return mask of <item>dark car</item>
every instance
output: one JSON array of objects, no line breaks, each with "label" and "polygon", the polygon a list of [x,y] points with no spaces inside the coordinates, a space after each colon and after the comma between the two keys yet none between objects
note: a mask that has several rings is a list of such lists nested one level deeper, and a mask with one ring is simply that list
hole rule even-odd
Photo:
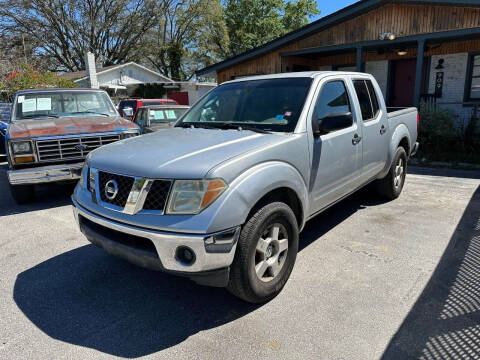
[{"label": "dark car", "polygon": [[156,131],[163,128],[167,128],[173,125],[189,108],[189,106],[181,105],[153,105],[149,106],[144,106],[138,109],[133,121],[142,129],[142,133],[147,133]]},{"label": "dark car", "polygon": [[127,119],[132,120],[136,114],[137,110],[144,106],[157,105],[178,105],[177,101],[170,99],[139,99],[141,98],[136,99],[130,98],[132,99],[125,99],[121,100],[118,106],[118,110],[121,116]]},{"label": "dark car", "polygon": [[6,154],[6,143],[5,138],[8,125],[10,118],[12,104],[10,103],[0,103],[0,162],[2,159]]}]

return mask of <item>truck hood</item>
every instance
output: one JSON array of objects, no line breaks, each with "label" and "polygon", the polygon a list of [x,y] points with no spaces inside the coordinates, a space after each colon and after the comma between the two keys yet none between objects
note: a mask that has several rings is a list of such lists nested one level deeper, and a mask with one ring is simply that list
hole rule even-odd
[{"label": "truck hood", "polygon": [[55,136],[78,134],[96,133],[125,130],[134,128],[138,128],[135,124],[120,117],[92,116],[77,117],[51,118],[26,120],[19,120],[11,123],[8,130],[10,138],[27,138],[32,137]]},{"label": "truck hood", "polygon": [[287,141],[288,135],[276,134],[262,134],[249,131],[206,129],[194,129],[170,128],[160,130],[156,132],[106,145],[92,152],[89,161],[91,167],[115,173],[133,176],[152,178],[178,178],[182,179],[203,178],[210,169],[223,162],[234,157],[256,149],[278,143],[283,141]]}]

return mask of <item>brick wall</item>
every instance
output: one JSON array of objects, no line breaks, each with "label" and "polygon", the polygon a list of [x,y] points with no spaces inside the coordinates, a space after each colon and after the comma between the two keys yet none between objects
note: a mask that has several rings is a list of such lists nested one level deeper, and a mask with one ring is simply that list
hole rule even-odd
[{"label": "brick wall", "polygon": [[[471,116],[472,107],[465,107],[460,104],[443,104],[441,103],[451,102],[462,103],[464,99],[465,84],[465,80],[467,72],[468,53],[456,53],[458,54],[440,55],[435,55],[431,57],[431,67],[429,80],[428,93],[432,94],[435,93],[435,84],[437,72],[444,72],[442,97],[438,98],[437,102],[441,107],[450,109],[456,113],[458,117],[458,125],[462,126],[466,126]],[[438,64],[438,59],[444,59],[443,69],[434,69]]]}]

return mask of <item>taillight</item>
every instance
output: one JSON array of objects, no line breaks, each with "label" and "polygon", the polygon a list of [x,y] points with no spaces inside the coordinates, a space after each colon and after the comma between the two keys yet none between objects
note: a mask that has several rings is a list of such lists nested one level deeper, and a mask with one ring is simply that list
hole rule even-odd
[{"label": "taillight", "polygon": [[417,135],[419,131],[420,121],[420,116],[418,112],[417,115]]}]

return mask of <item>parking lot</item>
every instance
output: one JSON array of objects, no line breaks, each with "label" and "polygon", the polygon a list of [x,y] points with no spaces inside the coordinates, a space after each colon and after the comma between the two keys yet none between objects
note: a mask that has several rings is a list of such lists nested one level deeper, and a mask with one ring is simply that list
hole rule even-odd
[{"label": "parking lot", "polygon": [[145,270],[110,256],[87,242],[75,226],[70,205],[71,186],[43,186],[37,189],[37,202],[26,206],[15,206],[10,196],[5,175],[6,164],[0,166],[0,359],[141,357],[190,359],[269,358],[294,359],[372,359],[476,357],[480,352],[480,177],[478,172],[411,168],[403,193],[397,201],[386,203],[375,200],[368,189],[349,198],[308,223],[301,236],[300,249],[292,276],[281,294],[269,303],[258,306],[243,303],[222,289],[200,287],[187,280]]}]

